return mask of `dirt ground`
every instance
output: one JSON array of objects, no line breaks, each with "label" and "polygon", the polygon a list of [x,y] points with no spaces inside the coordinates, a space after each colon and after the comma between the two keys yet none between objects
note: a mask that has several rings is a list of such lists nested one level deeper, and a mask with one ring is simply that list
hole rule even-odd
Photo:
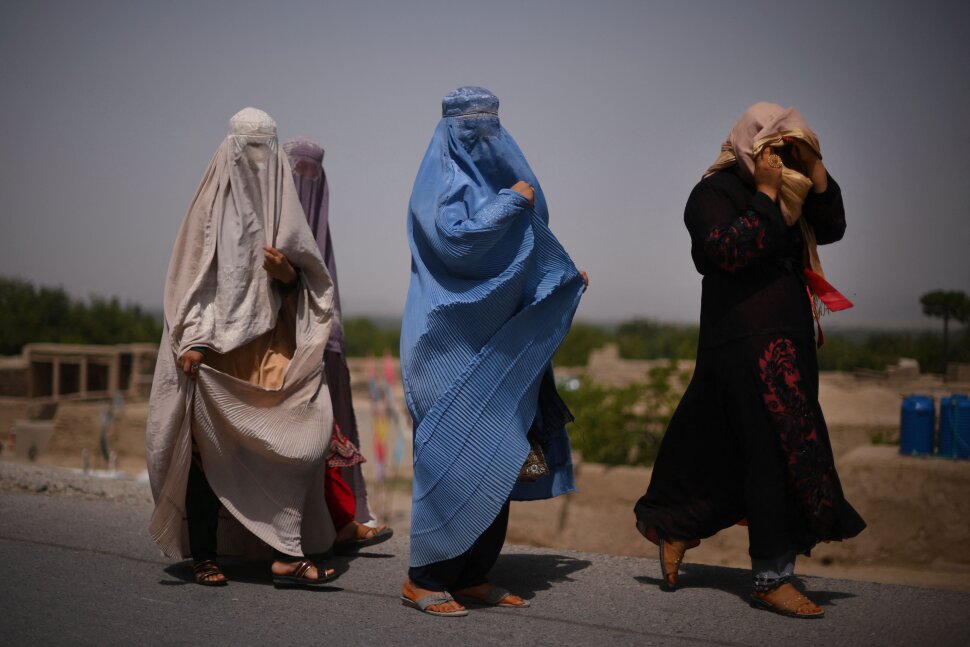
[{"label": "dirt ground", "polygon": [[[884,442],[898,439],[900,409],[903,397],[914,392],[932,395],[936,398],[955,392],[968,393],[970,385],[943,384],[939,378],[926,376],[900,383],[859,379],[847,373],[823,373],[820,384],[820,400],[827,419],[837,465],[846,497],[867,521],[868,527],[858,538],[842,543],[822,544],[815,549],[811,558],[799,558],[797,572],[824,576],[970,591],[970,462],[900,456],[896,445],[873,445],[874,439]],[[578,492],[557,500],[514,505],[508,540],[521,543],[654,558],[658,550],[637,533],[632,508],[647,487],[651,471],[647,468],[617,467],[578,463],[577,470]],[[689,562],[745,568],[749,566],[746,529],[737,525],[718,534],[687,554]]]},{"label": "dirt ground", "polygon": [[[872,444],[897,439],[902,398],[914,392],[936,396],[970,391],[970,385],[943,384],[939,378],[924,376],[905,382],[891,383],[843,373],[824,373],[821,380],[820,396],[829,426],[839,472],[847,497],[869,523],[869,527],[854,541],[819,546],[810,559],[800,558],[797,571],[807,574],[970,591],[970,471],[970,462],[899,456],[896,446]],[[642,539],[635,530],[632,506],[649,483],[650,469],[607,466],[577,462],[578,493],[550,501],[514,505],[508,539],[515,543],[624,555],[655,557],[656,547]],[[47,447],[36,459],[35,464],[80,468],[85,448],[92,468],[105,469],[98,436],[102,402],[62,402],[53,423],[55,431]],[[145,473],[144,436],[147,402],[128,402],[109,430],[109,448],[117,454],[117,468],[135,478]],[[400,532],[406,532],[409,519],[410,438],[406,438],[402,463],[393,470],[394,482],[385,487],[371,481],[372,509]],[[722,532],[688,553],[688,562],[748,567],[746,529],[737,526]],[[364,453],[369,456],[372,443],[370,408],[366,389],[359,378],[354,393]],[[26,402],[14,398],[0,400],[0,445],[5,443],[9,426],[26,415]],[[23,460],[7,447],[0,456],[2,460]],[[373,463],[364,463],[365,475],[373,479]]]}]

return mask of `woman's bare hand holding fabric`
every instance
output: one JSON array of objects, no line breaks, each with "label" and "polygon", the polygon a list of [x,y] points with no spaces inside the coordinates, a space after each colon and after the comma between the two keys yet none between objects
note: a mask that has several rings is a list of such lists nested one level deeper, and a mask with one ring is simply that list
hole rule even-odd
[{"label": "woman's bare hand holding fabric", "polygon": [[188,350],[178,359],[179,367],[183,372],[191,377],[195,377],[202,362],[204,356],[201,352],[193,350]]},{"label": "woman's bare hand holding fabric", "polygon": [[287,285],[293,283],[296,279],[296,272],[284,254],[275,248],[268,245],[264,247],[264,258],[263,267],[271,277]]},{"label": "woman's bare hand holding fabric", "polygon": [[530,206],[534,206],[535,196],[534,188],[526,182],[521,180],[511,187],[512,190],[520,194],[528,200]]}]

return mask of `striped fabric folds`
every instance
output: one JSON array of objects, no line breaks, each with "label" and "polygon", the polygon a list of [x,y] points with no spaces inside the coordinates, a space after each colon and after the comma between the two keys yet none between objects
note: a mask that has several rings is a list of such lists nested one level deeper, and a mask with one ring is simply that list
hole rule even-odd
[{"label": "striped fabric folds", "polygon": [[[420,566],[454,557],[466,551],[495,518],[507,499],[546,498],[574,490],[568,439],[564,428],[551,442],[547,457],[552,473],[534,483],[516,485],[519,470],[530,448],[525,435],[536,417],[540,381],[570,325],[584,287],[580,273],[548,227],[548,210],[540,187],[514,139],[498,124],[496,97],[481,88],[461,88],[445,98],[444,113],[419,170],[410,201],[408,233],[412,257],[412,274],[402,327],[401,363],[407,403],[414,421],[414,471],[410,565]],[[535,206],[509,187],[521,179],[536,188]]]},{"label": "striped fabric folds", "polygon": [[[264,112],[248,107],[232,118],[229,135],[214,156],[177,234],[166,281],[163,330],[152,388],[146,436],[147,463],[155,505],[148,532],[166,555],[182,558],[189,555],[185,517],[186,488],[194,437],[207,480],[230,516],[219,523],[219,552],[246,550],[260,542],[292,556],[329,550],[335,534],[324,498],[325,457],[333,416],[322,361],[333,318],[331,281],[296,194],[286,157],[278,152],[275,122]],[[214,368],[216,356],[237,354],[269,332],[290,327],[289,318],[282,325],[284,298],[278,285],[262,267],[263,245],[275,245],[299,271],[299,280],[285,302],[295,302],[292,357],[287,360],[278,384],[255,384]],[[210,351],[195,380],[182,373],[176,359],[193,346],[204,346]]]}]

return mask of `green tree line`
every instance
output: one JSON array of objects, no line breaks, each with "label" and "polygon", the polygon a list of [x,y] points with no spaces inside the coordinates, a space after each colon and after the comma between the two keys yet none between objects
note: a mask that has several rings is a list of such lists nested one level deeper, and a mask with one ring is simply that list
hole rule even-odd
[{"label": "green tree line", "polygon": [[160,317],[132,304],[123,304],[116,298],[91,297],[87,300],[73,299],[62,288],[36,287],[26,280],[0,277],[0,355],[18,355],[25,344],[37,342],[92,344],[105,344],[147,342],[158,343],[162,328]]},{"label": "green tree line", "polygon": [[[123,304],[116,298],[92,297],[86,300],[73,299],[61,288],[39,287],[20,279],[0,277],[0,355],[18,354],[26,343],[43,342],[106,344],[159,341],[161,333],[161,317],[133,304]],[[565,366],[585,366],[591,351],[610,343],[617,343],[622,359],[692,359],[696,357],[697,326],[663,323],[646,319],[635,319],[613,326],[575,322],[556,355],[553,363]],[[819,354],[820,369],[824,370],[883,369],[904,357],[917,358],[923,371],[938,371],[944,360],[942,336],[939,332],[919,331],[828,331]],[[395,356],[399,354],[400,322],[396,320],[375,320],[364,316],[344,320],[347,355],[352,356],[382,355],[386,348]],[[970,362],[970,326],[962,325],[959,329],[948,332],[948,361]]]},{"label": "green tree line", "polygon": [[[554,363],[564,366],[582,366],[586,364],[590,352],[609,343],[616,343],[623,359],[695,359],[698,330],[696,326],[661,323],[643,319],[627,321],[614,327],[575,323],[555,356]],[[896,363],[901,358],[915,358],[924,372],[938,371],[943,361],[943,341],[940,333],[927,331],[901,331],[855,330],[851,331],[829,331],[825,333],[824,344],[818,353],[820,369],[850,371],[858,368],[880,370]],[[958,362],[970,362],[970,326],[966,326],[956,335],[950,333],[948,360]]]},{"label": "green tree line", "polygon": [[366,317],[353,317],[343,320],[346,356],[351,357],[382,356],[385,350],[389,350],[396,358],[399,354],[400,340],[400,322],[396,321],[388,322],[378,322]]},{"label": "green tree line", "polygon": [[[107,344],[144,342],[157,343],[161,336],[162,327],[161,316],[133,304],[123,304],[116,298],[107,299],[95,296],[85,300],[72,298],[63,288],[35,287],[31,282],[16,278],[0,277],[0,355],[18,355],[25,344],[42,342],[90,344]],[[399,354],[400,324],[396,321],[380,322],[364,317],[348,318],[344,323],[348,355],[353,356],[382,355],[386,348],[395,356]]]}]

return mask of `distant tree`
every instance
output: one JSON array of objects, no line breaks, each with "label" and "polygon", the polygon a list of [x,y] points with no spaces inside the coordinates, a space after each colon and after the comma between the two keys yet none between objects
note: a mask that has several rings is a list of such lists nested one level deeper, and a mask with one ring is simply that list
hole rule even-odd
[{"label": "distant tree", "polygon": [[953,319],[958,322],[966,324],[970,318],[970,299],[963,291],[952,291],[936,290],[922,295],[920,301],[925,315],[943,319],[943,339],[942,372],[945,373],[948,360],[949,319]]},{"label": "distant tree", "polygon": [[122,305],[116,297],[109,300],[93,297],[87,302],[73,299],[61,288],[35,287],[30,282],[14,278],[0,277],[0,355],[19,354],[25,344],[35,342],[79,343],[84,344],[107,344],[141,342],[157,342],[161,335],[161,321],[158,317],[132,304]]},{"label": "distant tree", "polygon": [[699,332],[697,326],[690,325],[668,324],[645,319],[634,319],[620,324],[616,332],[616,339],[621,357],[625,359],[657,359],[661,358],[678,359],[692,359],[696,357],[696,349]]},{"label": "distant tree", "polygon": [[687,376],[677,374],[676,363],[672,362],[665,366],[658,366],[649,370],[646,383],[635,383],[619,388],[604,387],[582,377],[576,390],[565,389],[560,393],[575,417],[575,423],[570,426],[572,443],[586,461],[611,465],[639,465],[648,466],[654,463],[661,441],[673,412],[682,396],[682,391],[671,386],[676,376],[677,382],[686,383]]},{"label": "distant tree", "polygon": [[599,348],[612,340],[612,335],[604,328],[594,325],[574,322],[565,339],[554,356],[553,363],[559,366],[573,366],[577,367],[586,366],[591,351]]},{"label": "distant tree", "polygon": [[385,350],[389,350],[395,357],[399,355],[400,339],[400,321],[395,321],[382,324],[365,317],[354,317],[343,320],[345,350],[347,357],[365,357],[370,355],[381,356]]}]

